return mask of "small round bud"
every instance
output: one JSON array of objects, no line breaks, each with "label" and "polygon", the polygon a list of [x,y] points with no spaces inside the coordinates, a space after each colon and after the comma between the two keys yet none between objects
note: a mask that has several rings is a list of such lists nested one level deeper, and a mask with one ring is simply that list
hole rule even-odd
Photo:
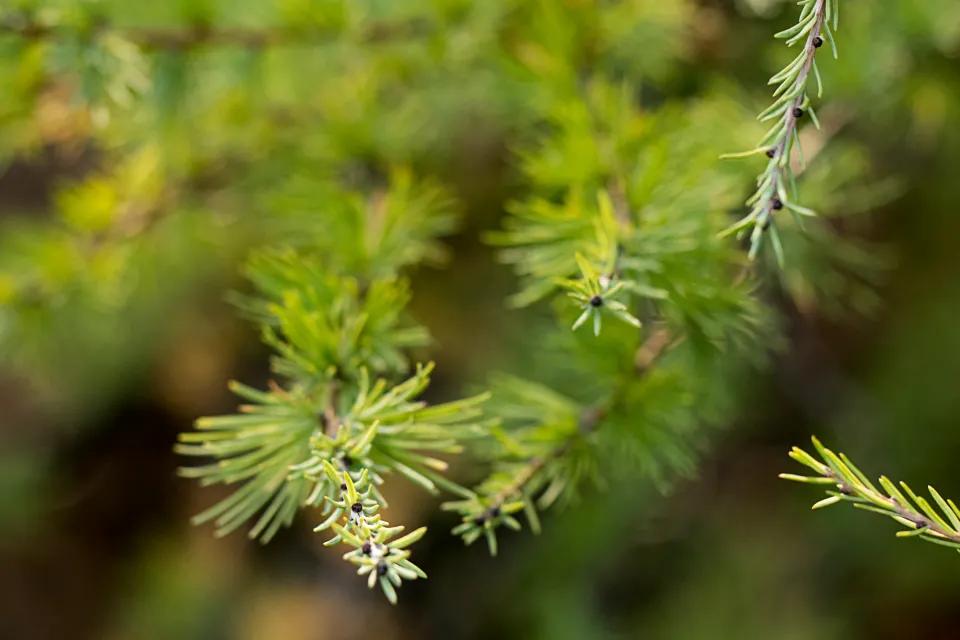
[{"label": "small round bud", "polygon": [[782,201],[778,198],[774,198],[771,202],[771,208],[774,210],[781,210],[784,206]]},{"label": "small round bud", "polygon": [[771,159],[775,157],[776,153],[776,149],[774,148],[769,148],[766,152],[766,156]]},{"label": "small round bud", "polygon": [[812,43],[815,48],[820,48],[823,44],[823,40],[820,36],[816,36],[813,40]]},{"label": "small round bud", "polygon": [[369,556],[371,553],[372,547],[371,543],[369,541],[365,542],[364,542],[361,549],[363,554]]},{"label": "small round bud", "polygon": [[351,510],[355,513],[359,514],[363,511],[363,507],[361,503],[360,502],[356,502],[351,506]]},{"label": "small round bud", "polygon": [[341,491],[345,491],[347,490],[347,486],[345,483],[341,483],[340,488]]},{"label": "small round bud", "polygon": [[388,569],[387,564],[381,561],[377,565],[377,573],[379,576],[383,576],[387,573]]},{"label": "small round bud", "polygon": [[792,112],[793,117],[798,119],[802,117],[804,114],[804,110],[799,107],[795,107]]},{"label": "small round bud", "polygon": [[589,302],[592,307],[598,308],[602,306],[604,302],[602,297],[599,295],[595,295],[591,297]]}]

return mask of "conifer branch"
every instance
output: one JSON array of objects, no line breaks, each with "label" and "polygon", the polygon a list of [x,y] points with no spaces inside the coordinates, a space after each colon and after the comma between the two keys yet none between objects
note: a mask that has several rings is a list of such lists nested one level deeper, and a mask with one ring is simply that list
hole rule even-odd
[{"label": "conifer branch", "polygon": [[[518,307],[561,294],[577,303],[577,314],[567,319],[567,308],[558,305],[560,321],[575,330],[591,324],[595,338],[570,340],[568,357],[591,361],[593,349],[606,349],[605,356],[619,364],[616,371],[587,371],[583,383],[592,385],[602,378],[597,401],[583,403],[545,386],[513,378],[494,385],[490,411],[503,419],[503,427],[494,433],[493,473],[467,497],[444,506],[461,514],[461,522],[454,530],[468,544],[484,536],[495,553],[497,527],[520,528],[515,515],[523,509],[534,532],[540,527],[537,513],[561,499],[572,500],[584,480],[601,484],[619,461],[664,487],[669,481],[668,471],[690,470],[686,436],[704,419],[686,399],[694,397],[705,407],[709,393],[699,383],[712,353],[729,362],[741,350],[755,350],[754,339],[765,330],[764,314],[747,285],[730,278],[739,261],[736,251],[717,239],[724,213],[715,210],[716,193],[703,182],[703,172],[691,173],[695,157],[711,163],[716,156],[687,141],[693,129],[670,117],[660,123],[664,128],[648,139],[628,125],[638,111],[628,92],[597,79],[581,96],[571,97],[553,132],[523,156],[532,184],[545,192],[512,204],[502,231],[489,235],[504,261],[513,265],[521,278],[521,290],[512,300]],[[658,324],[634,350],[622,339],[613,346],[600,336],[603,318],[610,317],[640,328],[640,315]],[[687,361],[679,357],[663,368],[654,365],[669,348],[684,343],[707,358]],[[567,169],[554,164],[569,148],[592,149],[569,182]],[[668,174],[675,181],[697,186],[676,191],[660,188]]]},{"label": "conifer branch", "polygon": [[[580,485],[601,483],[622,468],[662,486],[676,473],[691,472],[701,425],[723,421],[729,390],[725,377],[766,349],[770,322],[748,283],[730,277],[743,261],[737,249],[717,238],[732,202],[722,200],[729,186],[711,171],[724,100],[711,97],[648,109],[638,101],[623,63],[601,63],[607,51],[620,50],[614,29],[589,34],[589,56],[568,51],[532,83],[492,78],[523,93],[485,105],[502,114],[505,103],[530,105],[506,126],[549,132],[518,159],[530,184],[492,241],[521,277],[516,306],[553,298],[558,321],[552,338],[568,367],[549,386],[516,378],[493,380],[493,392],[431,405],[422,400],[434,367],[412,359],[429,341],[429,333],[406,313],[411,293],[406,268],[444,256],[437,238],[453,229],[454,217],[446,191],[386,162],[434,164],[437,148],[423,123],[462,121],[447,111],[449,80],[482,68],[486,90],[491,59],[516,57],[499,33],[541,36],[538,11],[455,11],[428,2],[415,19],[378,23],[379,8],[349,21],[247,28],[201,23],[179,27],[132,27],[89,10],[8,13],[0,18],[3,40],[42,55],[46,66],[24,65],[30,92],[51,74],[77,79],[96,127],[85,133],[97,147],[164,146],[164,158],[138,172],[161,183],[184,181],[173,193],[188,202],[205,167],[229,167],[229,217],[247,208],[261,214],[242,231],[265,242],[245,263],[250,290],[232,300],[258,327],[271,352],[271,380],[261,388],[230,382],[241,403],[233,414],[204,417],[178,439],[176,452],[200,463],[180,470],[182,476],[229,490],[192,520],[211,524],[219,537],[246,525],[249,537],[268,542],[303,509],[312,509],[327,545],[347,544],[344,559],[394,603],[401,583],[426,576],[410,559],[409,546],[425,534],[385,522],[385,484],[400,476],[427,493],[457,496],[443,506],[459,514],[458,533],[468,544],[483,537],[495,554],[499,527],[519,529],[522,510],[532,531],[539,530],[539,511],[575,498]],[[261,48],[334,43],[316,53],[330,77],[301,87],[298,52],[294,64],[269,84],[223,73],[216,55],[198,70],[181,53],[211,47]],[[768,168],[768,187],[776,194],[792,177],[789,159],[797,133],[797,121],[775,104],[777,161]],[[102,209],[111,213],[130,198],[118,186],[139,182],[118,171],[107,187],[84,194],[81,218],[97,230]],[[806,49],[777,92],[784,109],[807,105],[805,84],[816,66]],[[449,458],[467,450],[489,464],[490,476],[471,489],[447,477]],[[789,40],[825,31],[837,0],[804,0],[800,28]],[[190,145],[193,128],[143,126],[157,116],[205,127],[226,120],[203,145]],[[396,137],[391,126],[397,98],[415,90],[416,113]],[[436,35],[400,59],[367,44]],[[134,220],[146,232],[170,202],[155,193]],[[558,9],[557,18],[576,31],[581,13]],[[549,39],[515,48],[552,53],[558,48]],[[594,9],[607,25],[621,17],[599,2]],[[343,176],[360,163],[378,180]],[[436,50],[453,51],[438,74]],[[462,37],[460,20],[483,36]],[[278,107],[292,119],[263,118]],[[264,86],[286,87],[276,95],[261,95]],[[315,127],[315,110],[322,108],[324,127]],[[592,70],[573,60],[597,61]]]},{"label": "conifer branch", "polygon": [[[548,508],[557,498],[569,479],[562,465],[563,459],[599,427],[608,413],[612,404],[618,401],[621,392],[618,388],[609,398],[579,410],[574,428],[563,430],[545,450],[519,462],[509,462],[463,500],[446,502],[443,509],[458,511],[462,521],[452,532],[462,537],[468,546],[482,535],[486,538],[491,555],[496,555],[498,546],[496,535],[497,528],[502,525],[517,531],[522,527],[514,515],[522,510],[533,533],[541,531],[538,511]],[[679,342],[671,341],[669,331],[661,327],[650,334],[637,349],[634,358],[637,376],[643,376],[658,358]],[[510,385],[531,385],[526,382],[511,380]],[[542,388],[537,392],[541,396],[552,393]],[[565,410],[572,411],[572,406],[566,405]]]},{"label": "conifer branch", "polygon": [[879,477],[879,488],[843,453],[837,454],[825,447],[815,437],[811,440],[821,460],[818,460],[800,448],[794,447],[789,454],[791,458],[814,471],[817,476],[803,476],[792,474],[779,474],[782,479],[811,484],[835,486],[835,490],[827,490],[828,497],[815,503],[812,508],[818,509],[842,502],[851,503],[854,507],[889,517],[905,528],[897,533],[897,537],[916,537],[926,541],[960,550],[960,509],[952,499],[945,499],[930,485],[928,490],[939,511],[925,498],[917,494],[904,482],[899,482],[899,487],[885,476]]},{"label": "conifer branch", "polygon": [[[90,15],[87,24],[68,25],[47,19],[40,19],[25,12],[8,14],[0,18],[0,34],[7,34],[30,40],[43,40],[82,35],[89,37],[95,35],[112,34],[147,50],[183,51],[204,47],[237,47],[256,50],[280,46],[322,44],[333,40],[342,33],[336,28],[297,28],[271,27],[257,28],[214,26],[201,22],[181,27],[140,27],[115,25],[96,15]],[[365,22],[358,37],[361,42],[369,45],[424,36],[432,32],[431,26],[423,20],[409,20],[405,22]]]},{"label": "conifer branch", "polygon": [[806,89],[812,73],[817,83],[817,97],[822,97],[822,82],[815,58],[816,54],[825,42],[829,42],[835,58],[837,54],[833,33],[837,28],[839,0],[800,0],[801,12],[797,25],[776,34],[776,38],[786,39],[787,47],[802,42],[802,49],[785,68],[770,78],[769,84],[777,85],[773,94],[774,102],[757,117],[761,122],[774,121],[773,125],[755,149],[745,152],[725,155],[724,158],[737,158],[763,154],[768,158],[767,166],[757,179],[757,188],[746,203],[750,210],[748,214],[724,231],[724,235],[736,234],[741,237],[749,231],[750,237],[749,258],[755,258],[763,242],[764,234],[768,232],[778,261],[782,266],[784,259],[782,244],[776,227],[775,214],[785,208],[791,212],[798,224],[802,224],[799,216],[815,216],[815,212],[795,202],[797,192],[793,153],[797,151],[799,165],[804,164],[798,129],[803,116],[808,116],[819,130],[820,124]]},{"label": "conifer branch", "polygon": [[323,472],[333,485],[339,484],[339,495],[336,499],[329,496],[324,497],[333,513],[326,522],[317,527],[315,532],[331,527],[336,535],[324,542],[324,546],[331,546],[342,543],[354,547],[342,557],[358,567],[358,575],[367,577],[367,584],[371,589],[379,583],[382,591],[393,605],[397,602],[396,588],[400,587],[403,580],[413,580],[427,577],[423,571],[409,560],[410,552],[406,548],[421,538],[426,532],[425,526],[399,538],[394,538],[404,530],[403,526],[391,526],[377,513],[385,503],[369,479],[368,469],[362,469],[355,483],[349,471],[337,471],[327,460],[323,460]]},{"label": "conifer branch", "polygon": [[371,199],[346,197],[336,223],[327,226],[311,250],[271,247],[255,252],[248,262],[248,275],[257,293],[234,297],[239,307],[261,327],[264,342],[275,350],[271,365],[277,378],[263,391],[232,382],[231,389],[246,401],[234,415],[199,418],[195,432],[181,434],[175,449],[179,454],[213,461],[179,470],[182,476],[199,480],[202,485],[220,484],[236,486],[235,491],[192,519],[197,524],[213,521],[220,537],[253,520],[248,536],[266,543],[283,527],[289,526],[300,508],[316,508],[321,520],[315,531],[333,530],[329,545],[344,543],[354,548],[343,556],[393,603],[401,581],[425,577],[425,573],[409,561],[409,546],[424,534],[423,528],[398,538],[404,527],[390,526],[378,513],[388,505],[380,489],[390,475],[401,476],[432,495],[444,490],[463,495],[469,492],[444,476],[449,464],[441,457],[462,453],[465,443],[488,435],[497,422],[482,415],[489,393],[431,405],[419,399],[429,384],[433,364],[417,364],[412,374],[401,378],[410,367],[408,351],[429,341],[426,330],[405,316],[410,287],[397,273],[404,266],[438,255],[435,237],[451,227],[447,201],[428,183],[415,183],[407,173],[397,173],[386,191]]}]

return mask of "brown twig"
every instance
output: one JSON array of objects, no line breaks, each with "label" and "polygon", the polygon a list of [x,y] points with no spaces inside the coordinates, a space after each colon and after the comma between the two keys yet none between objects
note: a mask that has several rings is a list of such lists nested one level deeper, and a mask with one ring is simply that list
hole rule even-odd
[{"label": "brown twig", "polygon": [[881,505],[880,509],[886,509],[899,518],[913,524],[916,529],[925,529],[924,534],[960,544],[960,533],[945,528],[933,519],[926,516],[902,504],[897,499],[875,492],[852,486],[848,483],[829,467],[825,467],[823,475],[835,481],[838,491],[845,496],[852,496],[858,499],[854,504]]}]

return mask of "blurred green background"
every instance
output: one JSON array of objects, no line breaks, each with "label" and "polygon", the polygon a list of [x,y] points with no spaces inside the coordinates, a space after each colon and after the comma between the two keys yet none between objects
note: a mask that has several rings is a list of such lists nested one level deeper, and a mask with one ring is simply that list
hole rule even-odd
[{"label": "blurred green background", "polygon": [[[445,263],[415,271],[413,313],[434,335],[438,375],[430,393],[438,400],[480,386],[491,370],[531,371],[542,361],[529,352],[539,313],[505,309],[517,282],[481,239],[521,188],[515,155],[537,134],[544,103],[593,74],[632,86],[641,109],[701,104],[730,123],[715,135],[746,149],[758,132],[749,121],[767,99],[764,83],[788,55],[769,35],[793,23],[795,6],[776,0],[564,0],[404,1],[262,0],[149,3],[4,0],[0,13],[0,638],[601,638],[702,639],[960,638],[960,558],[939,547],[894,539],[894,524],[846,508],[810,514],[811,491],[775,479],[791,466],[785,450],[814,433],[850,454],[871,474],[884,473],[960,497],[960,330],[960,215],[960,4],[953,0],[841,1],[840,60],[821,62],[826,88],[821,115],[831,133],[811,170],[810,200],[826,213],[850,213],[831,224],[879,262],[863,288],[834,287],[829,273],[811,285],[770,282],[766,296],[782,311],[786,345],[736,390],[742,401],[737,422],[712,435],[695,479],[678,482],[666,496],[643,483],[613,486],[580,505],[546,514],[543,535],[508,534],[497,559],[444,533],[455,523],[421,495],[397,485],[389,495],[396,520],[430,525],[416,558],[432,578],[406,585],[396,608],[367,591],[310,530],[308,513],[265,548],[237,533],[219,541],[187,519],[220,495],[177,478],[172,443],[196,416],[233,410],[225,380],[265,381],[267,352],[225,299],[225,291],[244,288],[239,266],[249,247],[322,231],[337,211],[324,211],[322,175],[367,185],[387,166],[408,166],[449,186],[463,215]],[[729,188],[747,195],[751,164]]]}]

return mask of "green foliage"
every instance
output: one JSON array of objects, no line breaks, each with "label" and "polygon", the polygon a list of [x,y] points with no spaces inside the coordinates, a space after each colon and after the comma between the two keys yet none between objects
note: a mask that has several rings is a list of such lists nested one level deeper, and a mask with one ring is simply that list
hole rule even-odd
[{"label": "green foliage", "polygon": [[[577,500],[586,485],[604,486],[628,468],[665,489],[678,472],[691,474],[705,425],[720,423],[731,407],[721,399],[732,391],[716,377],[722,368],[729,374],[750,365],[772,341],[772,318],[755,296],[752,283],[736,276],[742,268],[740,254],[717,238],[726,223],[725,209],[734,202],[728,177],[709,172],[723,143],[715,134],[728,105],[718,98],[679,108],[665,107],[649,114],[635,104],[630,88],[599,75],[587,80],[585,92],[564,102],[560,117],[548,116],[549,132],[519,152],[530,195],[513,203],[503,230],[488,235],[504,262],[514,265],[521,279],[521,291],[511,299],[516,307],[555,298],[557,357],[578,373],[559,388],[510,376],[495,381],[490,409],[504,421],[477,449],[492,465],[491,473],[466,498],[443,505],[459,514],[462,522],[453,530],[469,544],[483,536],[495,554],[499,527],[519,529],[521,510],[534,532],[541,526],[537,511]],[[590,322],[595,338],[572,339],[568,332]],[[623,321],[601,332],[605,315]],[[717,128],[703,124],[717,117]]]},{"label": "green foliage", "polygon": [[[748,169],[717,166],[718,153],[753,133],[726,86],[674,87],[677,61],[686,55],[696,3],[641,0],[617,3],[407,0],[395,2],[282,2],[247,14],[226,3],[151,7],[144,17],[121,3],[58,2],[47,10],[25,8],[2,15],[0,45],[18,54],[2,58],[13,99],[2,107],[0,159],[29,155],[49,145],[91,145],[97,168],[58,187],[51,221],[18,222],[0,257],[0,339],[13,350],[43,349],[51,372],[58,364],[59,335],[79,352],[99,348],[74,337],[79,323],[109,334],[121,323],[148,318],[157,334],[186,292],[205,293],[203,273],[223,288],[239,262],[250,284],[231,297],[272,351],[271,379],[259,387],[230,383],[243,402],[235,414],[200,418],[175,448],[198,463],[179,472],[206,485],[227,485],[232,492],[193,518],[223,535],[249,524],[248,536],[267,542],[309,507],[334,543],[351,547],[343,557],[394,603],[401,581],[424,577],[407,549],[425,533],[387,524],[384,485],[400,475],[428,494],[448,494],[443,506],[461,520],[452,530],[468,544],[483,538],[495,554],[501,528],[541,530],[540,511],[575,502],[628,474],[662,490],[692,472],[711,431],[735,415],[739,378],[781,343],[776,313],[762,298],[762,276],[721,233],[750,231],[754,256],[779,204],[800,216],[813,213],[796,203],[794,148],[799,152],[798,109],[819,124],[806,90],[821,32],[833,46],[838,0],[802,0],[799,24],[777,35],[804,49],[775,79],[775,103],[759,118],[776,122],[754,154],[774,150],[744,219],[729,227]],[[447,252],[440,239],[454,231],[460,207],[448,173],[456,161],[472,170],[471,127],[488,119],[510,146],[504,171],[513,195],[500,229],[485,236],[519,278],[511,312],[539,305],[551,314],[539,337],[528,336],[532,355],[558,362],[532,381],[525,371],[491,377],[491,392],[429,405],[424,399],[434,365],[419,364],[431,342],[428,330],[408,314],[414,267],[442,264]],[[820,298],[851,290],[868,307],[878,260],[854,241],[840,245],[827,222],[811,221],[811,238],[781,275],[788,293]],[[870,168],[850,153],[807,178],[811,187],[839,198],[838,174],[850,185]],[[447,477],[449,457],[465,453],[483,469],[472,489]],[[30,118],[67,120],[63,131]],[[781,261],[780,232],[773,225],[770,238]],[[160,286],[173,273],[182,288]]]},{"label": "green foliage", "polygon": [[[434,494],[439,486],[458,488],[440,475],[448,464],[433,455],[460,453],[463,441],[483,434],[491,423],[480,418],[485,395],[429,406],[416,398],[427,388],[432,365],[418,366],[413,376],[395,385],[382,378],[372,384],[365,362],[378,369],[392,370],[405,364],[396,348],[396,332],[373,330],[387,318],[395,318],[396,308],[389,304],[384,315],[375,313],[384,288],[399,286],[396,281],[377,281],[366,290],[364,300],[373,308],[342,303],[344,290],[358,300],[357,284],[348,278],[314,280],[319,273],[311,260],[290,260],[292,253],[273,259],[260,255],[249,266],[264,292],[273,292],[283,299],[283,306],[265,301],[258,304],[270,317],[264,321],[264,340],[278,351],[273,369],[287,381],[262,392],[234,382],[231,389],[247,401],[238,414],[198,419],[195,432],[181,434],[177,452],[187,456],[213,457],[214,463],[181,469],[182,476],[200,479],[202,484],[243,484],[229,496],[194,518],[196,524],[215,520],[218,535],[225,535],[259,514],[248,535],[267,543],[304,506],[318,507],[325,518],[317,530],[333,527],[337,534],[331,543],[344,541],[356,547],[374,545],[374,554],[348,553],[345,558],[360,565],[360,574],[370,573],[371,588],[379,575],[381,588],[392,602],[401,577],[411,579],[423,573],[408,561],[409,551],[386,554],[384,544],[398,551],[422,535],[422,531],[395,541],[389,539],[403,528],[389,528],[374,513],[387,503],[378,489],[387,474],[395,472]],[[349,509],[360,502],[353,482],[360,486],[365,512]],[[394,302],[403,290],[394,290],[386,299]],[[363,350],[364,343],[386,345]],[[322,316],[332,311],[333,321]]]},{"label": "green foliage", "polygon": [[818,460],[800,448],[794,447],[790,453],[790,457],[814,471],[816,476],[803,476],[792,474],[781,474],[780,478],[809,484],[834,486],[835,490],[827,490],[828,497],[815,503],[812,508],[818,509],[842,502],[850,503],[856,508],[886,516],[892,519],[904,528],[896,533],[897,537],[903,538],[914,537],[960,551],[960,510],[952,499],[944,499],[936,489],[928,485],[928,490],[937,508],[927,499],[917,494],[904,482],[896,484],[883,475],[878,479],[879,488],[843,453],[837,454],[822,445],[817,438],[812,438],[813,444],[819,456]]},{"label": "green foliage", "polygon": [[410,294],[406,280],[391,277],[362,284],[354,277],[337,275],[324,267],[322,262],[289,249],[254,254],[248,264],[247,272],[263,298],[240,299],[239,304],[263,324],[264,341],[278,351],[272,366],[277,373],[293,378],[324,378],[332,367],[342,375],[356,378],[361,367],[368,367],[378,372],[403,372],[409,366],[403,350],[426,345],[429,341],[428,332],[403,316]]},{"label": "green foliage", "polygon": [[[394,538],[405,529],[401,526],[392,527],[376,513],[384,502],[370,481],[366,470],[362,471],[355,484],[349,471],[337,472],[329,462],[324,461],[324,471],[329,481],[339,493],[337,500],[328,495],[324,497],[334,513],[328,519],[335,533],[334,537],[325,542],[326,547],[342,542],[354,548],[342,557],[358,567],[358,575],[368,575],[368,588],[372,588],[379,582],[382,591],[392,604],[397,603],[396,588],[401,586],[402,580],[413,580],[426,577],[425,573],[409,560],[410,552],[406,548],[421,538],[426,531],[425,526],[399,538]],[[344,524],[337,523],[341,515],[346,519]],[[325,528],[322,524],[317,530]]]}]

